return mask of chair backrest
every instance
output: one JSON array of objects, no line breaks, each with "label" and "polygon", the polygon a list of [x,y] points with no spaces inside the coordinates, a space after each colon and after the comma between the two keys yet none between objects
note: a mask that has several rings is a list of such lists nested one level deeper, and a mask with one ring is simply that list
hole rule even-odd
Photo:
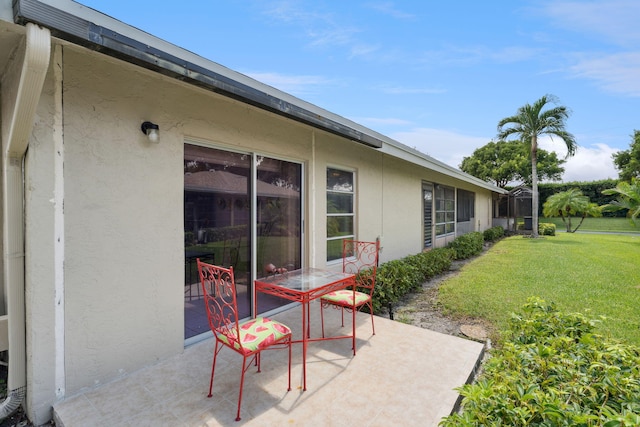
[{"label": "chair backrest", "polygon": [[356,279],[357,287],[366,289],[371,294],[374,287],[379,258],[379,241],[369,242],[350,240],[347,239],[343,241],[343,272],[347,273],[356,274]]},{"label": "chair backrest", "polygon": [[240,337],[236,290],[233,267],[226,268],[205,263],[197,259],[198,270],[204,297],[204,300],[209,324],[212,331],[218,338],[227,338],[222,340],[224,341],[237,349],[241,349],[242,345],[236,337]]}]

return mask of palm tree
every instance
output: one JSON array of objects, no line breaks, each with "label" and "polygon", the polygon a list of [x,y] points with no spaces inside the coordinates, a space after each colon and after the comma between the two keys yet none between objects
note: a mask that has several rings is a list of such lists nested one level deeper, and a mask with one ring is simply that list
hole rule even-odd
[{"label": "palm tree", "polygon": [[[543,206],[543,213],[545,217],[561,217],[568,233],[573,233],[577,231],[587,216],[596,217],[601,216],[601,208],[595,203],[590,202],[589,198],[582,193],[577,187],[563,192],[556,193],[549,197],[547,199]],[[572,225],[571,221],[573,216],[577,216],[581,218],[579,223],[572,231]]]},{"label": "palm tree", "polygon": [[616,188],[613,189],[603,190],[602,193],[608,195],[618,195],[618,199],[602,207],[604,211],[614,211],[624,209],[628,209],[628,215],[634,223],[640,216],[640,178],[632,178],[630,183],[624,181],[617,184]]},{"label": "palm tree", "polygon": [[519,108],[516,115],[502,119],[498,125],[498,139],[502,140],[511,135],[516,135],[525,143],[530,142],[532,173],[532,227],[533,237],[538,237],[538,206],[539,202],[537,165],[538,137],[542,135],[549,135],[552,139],[555,135],[564,141],[568,151],[567,156],[573,155],[577,148],[575,137],[565,129],[565,122],[570,113],[566,107],[562,106],[553,107],[543,111],[546,105],[550,103],[556,103],[557,99],[551,95],[545,95],[531,105],[527,104]]}]

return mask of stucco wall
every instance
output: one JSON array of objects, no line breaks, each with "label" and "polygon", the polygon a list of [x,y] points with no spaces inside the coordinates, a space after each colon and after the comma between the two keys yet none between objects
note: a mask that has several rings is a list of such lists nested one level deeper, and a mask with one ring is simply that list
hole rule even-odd
[{"label": "stucco wall", "polygon": [[[301,162],[307,159],[311,150],[312,132],[300,125],[217,95],[111,60],[104,61],[99,55],[67,48],[64,57],[65,218],[66,240],[65,287],[66,338],[65,355],[67,369],[67,394],[108,380],[181,351],[184,343],[183,307],[183,152],[184,142],[198,142],[239,151],[252,151]],[[139,129],[144,119],[160,124],[160,143],[150,143]]]},{"label": "stucco wall", "polygon": [[[30,208],[28,243],[31,247],[29,268],[36,272],[28,278],[30,322],[45,331],[55,311],[54,285],[45,267],[54,262],[52,210],[46,201],[53,190],[56,136],[63,139],[64,165],[64,354],[55,353],[55,339],[32,332],[29,365],[32,383],[44,382],[45,393],[31,396],[35,405],[46,405],[56,380],[43,367],[61,360],[64,364],[64,395],[69,396],[83,389],[108,381],[182,351],[184,342],[183,267],[183,150],[185,141],[304,163],[305,264],[322,267],[326,266],[326,166],[353,169],[356,173],[356,235],[361,239],[382,238],[381,263],[422,250],[422,210],[421,187],[423,181],[459,186],[461,182],[365,146],[203,90],[76,47],[65,47],[59,57],[59,88],[53,74],[41,103],[42,121],[35,126],[44,138],[31,144],[29,156]],[[150,143],[140,130],[140,124],[147,119],[160,125],[160,143]],[[482,199],[490,193],[476,192],[476,217],[490,219]],[[56,129],[54,115],[61,114],[63,127]]]},{"label": "stucco wall", "polygon": [[140,131],[140,123],[145,120],[159,121],[176,108],[176,102],[161,88],[157,79],[146,78],[133,67],[117,67],[92,55],[80,54],[72,49],[64,49],[64,146],[65,156],[64,177],[65,199],[65,354],[67,395],[86,387],[104,382],[182,351],[183,329],[183,281],[182,182],[182,144],[178,136],[164,127],[160,144],[150,143]]}]

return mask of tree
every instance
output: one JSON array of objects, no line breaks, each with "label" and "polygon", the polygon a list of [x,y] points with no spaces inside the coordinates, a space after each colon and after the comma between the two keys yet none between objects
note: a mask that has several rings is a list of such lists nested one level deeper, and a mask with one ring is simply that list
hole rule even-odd
[{"label": "tree", "polygon": [[558,106],[543,110],[547,104],[556,102],[556,98],[551,95],[545,95],[531,105],[527,104],[519,108],[516,115],[502,119],[498,124],[498,139],[505,139],[511,135],[516,135],[524,142],[530,142],[530,146],[532,173],[532,229],[533,237],[538,237],[538,173],[537,169],[538,147],[538,137],[542,135],[556,136],[563,140],[568,150],[567,156],[573,155],[578,146],[573,135],[566,130],[566,121],[570,114],[567,108],[563,106]]},{"label": "tree", "polygon": [[[464,172],[503,188],[510,183],[520,181],[527,185],[531,184],[531,165],[527,145],[519,141],[493,141],[475,150],[471,156],[463,158],[460,168]],[[561,166],[565,161],[558,158],[555,152],[548,152],[539,148],[538,153],[538,172],[540,180],[559,181],[564,170]]]},{"label": "tree", "polygon": [[620,180],[629,181],[634,177],[640,177],[640,130],[634,130],[634,135],[633,135],[629,150],[625,150],[612,154],[612,157],[617,170],[618,168]]},{"label": "tree", "polygon": [[632,178],[630,183],[625,181],[621,182],[613,189],[602,190],[602,193],[608,195],[618,195],[618,199],[606,205],[602,206],[603,211],[615,211],[623,209],[628,209],[627,215],[635,223],[636,219],[640,216],[640,178],[636,178]]},{"label": "tree", "polygon": [[[597,204],[591,203],[588,197],[584,195],[577,187],[563,192],[556,193],[548,198],[543,206],[543,213],[545,217],[561,217],[567,232],[574,233],[582,225],[584,218],[588,216],[597,217],[601,216],[601,209]],[[572,231],[572,216],[580,217],[581,219],[578,225]]]}]

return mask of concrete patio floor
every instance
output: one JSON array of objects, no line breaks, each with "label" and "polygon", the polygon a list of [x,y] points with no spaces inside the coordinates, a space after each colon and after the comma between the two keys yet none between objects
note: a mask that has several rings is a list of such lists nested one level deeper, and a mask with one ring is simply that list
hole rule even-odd
[{"label": "concrete patio floor", "polygon": [[[360,313],[357,317],[357,356],[352,355],[350,339],[309,343],[307,362],[307,391],[302,391],[302,344],[294,344],[292,360],[292,391],[287,392],[287,350],[263,352],[261,374],[253,367],[247,370],[240,422],[235,420],[242,357],[226,348],[219,353],[212,399],[207,397],[214,339],[210,338],[188,347],[179,355],[58,403],[53,407],[57,427],[155,426],[180,427],[205,426],[391,426],[435,426],[456,407],[459,396],[455,389],[470,379],[483,355],[484,344],[439,333],[379,317],[375,317],[376,335],[372,335],[369,315]],[[300,311],[299,307],[270,316],[289,325],[300,338]],[[340,327],[338,311],[329,310],[325,315],[325,325],[335,334],[344,334]],[[312,337],[320,333],[319,307],[312,303]],[[351,327],[349,315],[345,325],[347,334]]]}]

